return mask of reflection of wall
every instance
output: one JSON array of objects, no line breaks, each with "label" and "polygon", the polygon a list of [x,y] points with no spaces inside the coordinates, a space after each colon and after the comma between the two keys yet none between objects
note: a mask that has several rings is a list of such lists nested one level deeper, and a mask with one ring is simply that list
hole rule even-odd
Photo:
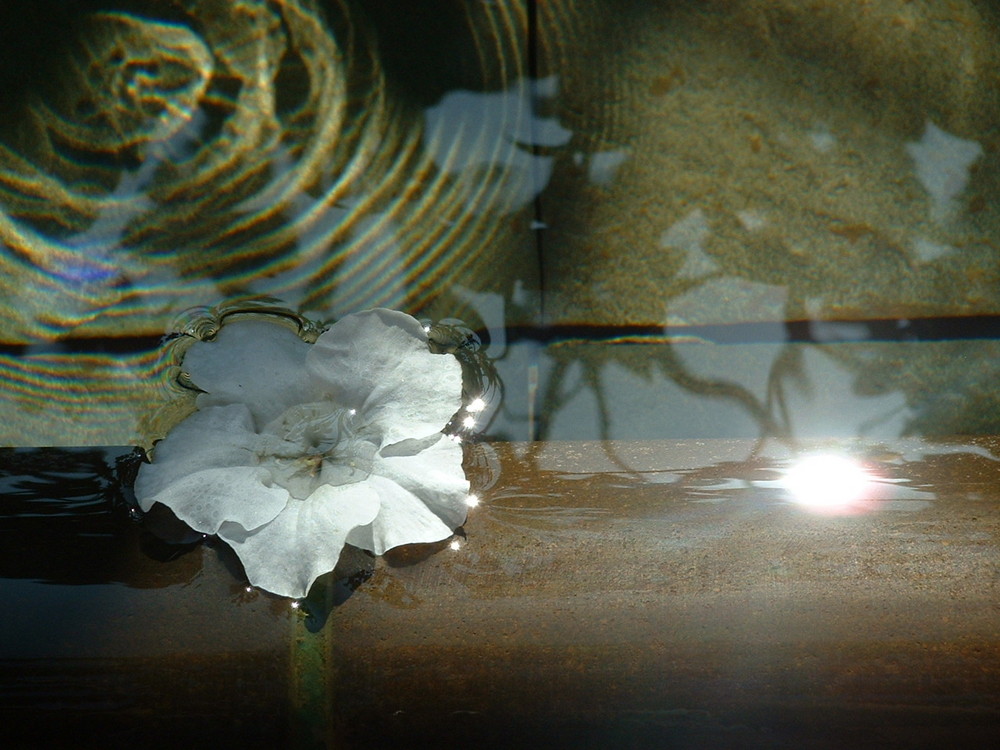
[{"label": "reflection of wall", "polygon": [[586,324],[662,327],[672,343],[565,343],[539,348],[530,355],[537,387],[511,366],[508,386],[535,404],[508,412],[515,433],[563,439],[612,438],[857,435],[885,438],[906,434],[988,433],[998,430],[993,344],[982,340],[862,343],[870,333],[863,326],[844,343],[818,346],[786,342],[780,329],[763,344],[721,346],[685,335],[685,326],[795,320],[894,318],[905,332],[908,318],[1000,313],[1000,221],[995,126],[1000,109],[995,79],[1000,21],[990,5],[972,0],[947,4],[728,0],[661,4],[564,1],[540,4],[541,72],[561,74],[554,113],[573,134],[540,201],[547,227],[543,234],[545,309],[548,319],[584,332]]},{"label": "reflection of wall", "polygon": [[[718,0],[663,3],[599,0],[426,4],[393,13],[391,1],[303,0],[249,4],[191,0],[157,21],[118,11],[69,25],[82,35],[52,46],[54,58],[76,61],[60,74],[18,81],[0,127],[0,314],[6,348],[0,349],[0,443],[133,443],[163,372],[150,343],[184,309],[243,294],[274,295],[318,318],[383,304],[438,318],[455,317],[490,331],[492,356],[505,354],[505,324],[536,323],[541,299],[547,322],[669,325],[671,333],[696,323],[1000,313],[996,149],[997,15],[983,3],[964,0],[948,4]],[[911,383],[931,370],[959,374],[935,359],[904,363],[907,404],[914,399]],[[600,352],[578,358],[612,361],[630,375],[650,366]],[[148,351],[104,347],[101,338],[138,336]],[[956,429],[984,411],[966,398]],[[844,368],[865,381],[871,363],[858,362]],[[66,136],[84,137],[67,157]],[[788,367],[777,359],[771,369],[779,380]],[[943,414],[922,424],[950,423]]]}]

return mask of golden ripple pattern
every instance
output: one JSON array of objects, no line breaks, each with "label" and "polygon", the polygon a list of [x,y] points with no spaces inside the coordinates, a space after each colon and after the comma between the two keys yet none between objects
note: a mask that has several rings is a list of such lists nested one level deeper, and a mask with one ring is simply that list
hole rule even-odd
[{"label": "golden ripple pattern", "polygon": [[[453,284],[497,283],[495,248],[518,230],[510,215],[524,208],[510,183],[532,178],[520,164],[510,165],[511,145],[490,143],[488,127],[466,133],[460,145],[451,144],[448,128],[426,121],[423,112],[390,96],[379,60],[377,35],[349,0],[190,0],[168,4],[172,15],[160,18],[121,11],[93,13],[80,25],[54,77],[17,103],[19,116],[0,124],[0,310],[7,354],[0,355],[2,443],[21,445],[131,444],[142,438],[144,417],[162,397],[164,363],[152,353],[93,355],[61,345],[60,339],[163,335],[181,311],[239,296],[272,296],[322,319],[377,304],[420,313]],[[530,114],[530,87],[525,57],[527,18],[522,2],[469,4],[467,31],[478,58],[484,87],[518,94],[508,100],[511,132]]]},{"label": "golden ripple pattern", "polygon": [[145,423],[149,418],[139,406],[150,397],[150,391],[165,381],[166,364],[160,352],[148,351],[131,355],[73,354],[47,352],[29,353],[23,356],[0,355],[1,410],[5,415],[0,425],[0,446],[129,445],[137,443],[140,435],[148,433],[150,429]]},{"label": "golden ripple pattern", "polygon": [[[20,153],[9,145],[3,149],[3,270],[31,290],[24,306],[6,311],[19,319],[21,335],[45,336],[92,321],[114,307],[113,318],[148,310],[232,282],[235,274],[255,273],[288,257],[297,237],[315,223],[323,205],[332,206],[345,192],[350,156],[337,152],[347,114],[345,56],[315,14],[293,4],[199,2],[190,5],[192,26],[163,22],[123,13],[103,13],[90,16],[60,80],[30,103],[19,142],[28,144]],[[325,190],[305,211],[286,217],[295,198],[324,183]],[[382,111],[375,100],[364,116],[379,117]],[[281,83],[296,76],[306,83],[301,88]],[[356,162],[374,150],[361,146]]]},{"label": "golden ripple pattern", "polygon": [[[374,302],[417,310],[448,281],[466,273],[496,230],[498,216],[518,207],[507,198],[504,163],[489,162],[490,174],[446,168],[448,144],[425,148],[436,136],[422,132],[422,119],[387,98],[373,37],[345,2],[327,3],[322,10],[311,0],[275,2],[199,0],[183,4],[184,19],[157,20],[120,11],[89,15],[60,77],[24,105],[24,118],[0,140],[0,274],[16,280],[3,299],[8,341],[47,339],[66,334],[105,335],[136,329],[161,332],[177,310],[238,294],[269,294],[306,308],[344,312]],[[498,51],[508,56],[501,67],[501,84],[523,86],[524,12],[517,3],[497,3],[469,21],[485,67]],[[475,143],[488,162],[497,144]]]}]

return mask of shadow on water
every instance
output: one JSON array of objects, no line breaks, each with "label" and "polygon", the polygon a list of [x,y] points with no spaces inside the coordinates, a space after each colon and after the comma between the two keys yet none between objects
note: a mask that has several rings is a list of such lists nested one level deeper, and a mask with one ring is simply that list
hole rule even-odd
[{"label": "shadow on water", "polygon": [[[339,607],[347,602],[350,597],[372,577],[375,565],[374,557],[368,552],[348,546],[343,551],[335,569],[317,579],[304,599],[296,603],[305,616],[304,625],[310,633],[319,633],[324,629],[331,614]],[[235,558],[234,553],[228,553]]]},{"label": "shadow on water", "polygon": [[0,449],[0,492],[4,499],[0,514],[0,576],[7,578],[26,578],[62,586],[130,581],[130,572],[124,562],[124,555],[138,542],[138,528],[131,518],[116,471],[116,463],[131,452],[130,448],[30,449]]}]

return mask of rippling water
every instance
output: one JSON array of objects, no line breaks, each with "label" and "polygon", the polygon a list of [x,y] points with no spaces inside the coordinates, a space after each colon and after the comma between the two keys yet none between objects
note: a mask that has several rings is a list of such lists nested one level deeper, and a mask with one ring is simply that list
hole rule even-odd
[{"label": "rippling water", "polygon": [[[527,72],[518,58],[506,60],[501,82],[511,93],[491,115],[489,130],[471,123],[461,138],[445,140],[457,123],[414,112],[389,99],[375,38],[363,15],[340,3],[190,2],[172,6],[168,19],[118,11],[82,15],[51,67],[57,71],[50,81],[25,93],[0,149],[2,273],[21,282],[4,301],[8,340],[31,340],[73,331],[78,335],[117,334],[124,330],[159,330],[179,308],[238,293],[271,293],[301,307],[339,313],[375,303],[418,309],[458,279],[467,278],[481,248],[490,244],[495,217],[519,205],[523,167],[495,155],[494,128],[518,130]],[[525,20],[503,5],[484,11],[471,33],[517,40]],[[462,172],[472,155],[483,167],[473,184]]]},{"label": "rippling water", "polygon": [[[35,0],[0,5],[0,446],[0,475],[0,585],[8,612],[0,620],[0,739],[27,747],[92,736],[148,745],[286,745],[302,727],[361,746],[459,743],[509,747],[511,735],[554,746],[798,746],[876,746],[992,737],[997,711],[995,488],[1000,424],[1000,10],[987,1],[768,0],[441,0]],[[482,441],[465,455],[477,503],[450,545],[349,561],[353,575],[320,585],[300,609],[248,587],[233,555],[152,512],[136,524],[127,498],[133,446],[149,444],[191,407],[179,362],[185,343],[211,334],[229,313],[279,315],[308,340],[325,322],[379,304],[473,331],[498,372],[502,396]]]},{"label": "rippling water", "polygon": [[[438,318],[457,318],[485,334],[511,395],[496,434],[521,437],[801,433],[804,424],[841,433],[869,430],[871,420],[837,418],[824,393],[890,414],[891,430],[984,432],[996,428],[993,343],[1000,327],[1000,214],[993,199],[998,178],[993,125],[999,107],[989,73],[997,56],[995,18],[970,2],[941,15],[914,6],[874,11],[860,27],[846,8],[816,18],[789,0],[769,6],[679,3],[660,10],[634,1],[615,6],[598,0],[443,4],[294,0],[267,2],[194,1],[36,5],[19,15],[6,10],[0,77],[9,91],[0,132],[0,369],[7,444],[138,443],[162,395],[165,368],[157,346],[188,310],[264,294],[321,321],[377,304]],[[673,417],[645,425],[632,393],[646,400],[680,404]],[[775,326],[765,342],[743,335],[757,323]],[[723,348],[704,327],[728,326]],[[807,343],[792,331],[803,324],[816,330]]]},{"label": "rippling water", "polygon": [[[273,3],[197,0],[181,3],[137,3],[129,11],[61,8],[64,18],[37,11],[16,19],[23,35],[43,34],[54,42],[43,64],[49,75],[21,80],[11,60],[5,73],[16,91],[0,134],[0,273],[5,280],[0,305],[4,325],[0,369],[12,386],[7,401],[24,414],[66,403],[65,420],[79,423],[74,443],[105,442],[111,424],[129,441],[152,395],[145,384],[158,378],[152,344],[185,308],[214,304],[239,295],[270,295],[325,320],[375,304],[480,322],[459,291],[465,288],[502,292],[514,281],[535,289],[537,271],[529,219],[543,158],[532,153],[535,118],[526,48],[527,11],[520,3],[476,4],[449,13],[395,12],[391,5],[295,0]],[[413,75],[413,55],[444,39],[456,49],[455,90],[441,91],[441,81]],[[107,357],[90,353],[94,337],[133,341],[133,350]],[[63,442],[48,428],[35,429],[29,418],[14,443]],[[541,143],[562,142],[567,137],[553,121]],[[409,15],[415,23],[435,21],[427,36],[402,24]],[[500,273],[492,266],[501,254],[505,259]],[[410,95],[397,94],[408,80]]]}]

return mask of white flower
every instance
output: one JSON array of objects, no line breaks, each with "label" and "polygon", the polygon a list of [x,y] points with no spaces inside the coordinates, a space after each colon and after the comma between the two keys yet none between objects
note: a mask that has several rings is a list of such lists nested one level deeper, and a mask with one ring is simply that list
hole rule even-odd
[{"label": "white flower", "polygon": [[135,484],[136,496],[144,511],[159,501],[199,532],[218,535],[236,551],[252,584],[286,597],[303,597],[317,576],[333,569],[346,542],[379,554],[399,545],[444,540],[466,519],[469,484],[463,471],[461,445],[445,437],[440,430],[461,407],[462,374],[455,356],[429,352],[426,333],[417,320],[400,312],[378,309],[345,316],[310,345],[283,326],[264,321],[236,321],[223,326],[214,341],[194,343],[184,356],[183,366],[198,389],[197,410],[155,446],[153,463],[141,467]]}]

